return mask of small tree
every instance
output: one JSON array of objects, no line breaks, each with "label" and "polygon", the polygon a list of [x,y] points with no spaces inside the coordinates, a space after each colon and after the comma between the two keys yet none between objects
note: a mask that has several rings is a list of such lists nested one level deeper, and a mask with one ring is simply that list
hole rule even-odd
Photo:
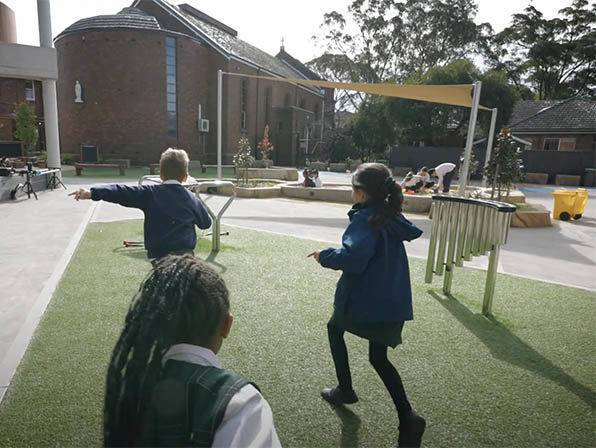
[{"label": "small tree", "polygon": [[235,166],[236,170],[237,181],[240,186],[241,180],[241,174],[242,176],[242,184],[248,184],[248,169],[254,164],[255,160],[252,154],[252,149],[249,141],[247,137],[243,135],[240,139],[238,143],[238,152],[234,155],[233,162]]},{"label": "small tree", "polygon": [[262,160],[270,160],[270,154],[273,152],[274,148],[269,139],[269,125],[266,125],[264,131],[263,139],[258,143],[257,147],[261,154]]},{"label": "small tree", "polygon": [[26,156],[33,150],[37,143],[39,134],[35,112],[31,106],[23,102],[16,107],[16,129],[14,134],[16,139],[23,142]]},{"label": "small tree", "polygon": [[490,161],[485,171],[486,176],[489,183],[492,187],[491,198],[495,198],[495,190],[499,201],[504,191],[508,196],[513,183],[522,180],[523,162],[521,156],[521,149],[517,143],[512,137],[511,130],[507,128],[503,128],[500,133]]}]

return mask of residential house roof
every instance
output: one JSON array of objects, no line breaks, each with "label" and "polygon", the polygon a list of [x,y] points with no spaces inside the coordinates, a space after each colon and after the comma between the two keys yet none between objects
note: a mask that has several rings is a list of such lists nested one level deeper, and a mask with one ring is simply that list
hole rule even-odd
[{"label": "residential house roof", "polygon": [[577,133],[596,132],[596,101],[578,97],[574,97],[566,100],[548,101],[520,101],[515,105],[509,125],[514,132],[519,133],[527,132],[532,133]]}]

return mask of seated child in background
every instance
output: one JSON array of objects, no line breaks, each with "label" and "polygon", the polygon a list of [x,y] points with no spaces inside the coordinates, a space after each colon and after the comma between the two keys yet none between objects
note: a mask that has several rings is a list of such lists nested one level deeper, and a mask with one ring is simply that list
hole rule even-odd
[{"label": "seated child in background", "polygon": [[113,351],[107,374],[104,414],[104,446],[267,447],[280,447],[270,406],[255,386],[245,379],[222,367],[217,355],[234,322],[230,311],[229,294],[223,279],[207,264],[189,255],[165,257],[158,262],[130,306],[122,333]]},{"label": "seated child in background", "polygon": [[100,187],[94,187],[89,190],[81,189],[71,194],[77,201],[91,199],[95,201],[103,200],[124,206],[141,209],[145,214],[144,229],[144,242],[148,258],[157,259],[172,254],[192,253],[197,243],[195,225],[202,229],[208,229],[211,225],[211,219],[205,208],[199,199],[181,184],[187,180],[189,159],[187,153],[183,150],[170,148],[161,155],[160,164],[160,176],[163,181],[162,185],[129,186],[117,184]]},{"label": "seated child in background", "polygon": [[303,186],[308,188],[312,188],[316,186],[314,181],[313,180],[310,176],[311,173],[310,173],[308,169],[305,169],[303,172],[304,182],[303,181]]},{"label": "seated child in background", "polygon": [[410,192],[417,193],[424,184],[422,177],[410,171],[403,180],[400,185],[406,192]]},{"label": "seated child in background", "polygon": [[434,182],[432,181],[430,176],[428,167],[424,166],[419,170],[420,171],[416,174],[422,179],[424,183],[422,187],[424,189],[429,189],[433,187],[434,186]]},{"label": "seated child in background", "polygon": [[320,178],[319,171],[315,169],[316,170],[311,171],[311,173],[313,177],[313,182],[315,183],[315,187],[320,188],[322,187],[322,182]]}]

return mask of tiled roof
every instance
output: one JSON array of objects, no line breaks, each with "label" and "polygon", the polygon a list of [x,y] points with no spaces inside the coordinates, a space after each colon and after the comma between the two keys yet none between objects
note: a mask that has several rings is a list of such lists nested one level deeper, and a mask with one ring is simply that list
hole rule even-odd
[{"label": "tiled roof", "polygon": [[566,131],[592,131],[596,132],[596,101],[580,98],[571,98],[567,100],[551,101],[521,101],[516,104],[510,121],[512,130],[516,132],[536,132],[543,131],[547,132]]},{"label": "tiled roof", "polygon": [[156,18],[151,16],[139,9],[130,7],[123,9],[120,13],[113,15],[101,15],[82,19],[76,22],[64,30],[58,37],[73,32],[94,29],[107,29],[120,28],[146,30],[160,30],[161,28]]},{"label": "tiled roof", "polygon": [[201,32],[205,34],[210,39],[223,48],[225,52],[265,69],[279,76],[289,78],[295,78],[297,74],[289,69],[282,61],[255,47],[233,35],[191,14],[179,7],[175,6],[178,11]]}]

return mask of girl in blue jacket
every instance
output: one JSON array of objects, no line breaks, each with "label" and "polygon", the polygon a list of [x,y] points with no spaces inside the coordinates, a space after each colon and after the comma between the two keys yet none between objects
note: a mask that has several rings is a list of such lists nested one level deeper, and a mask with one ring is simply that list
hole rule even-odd
[{"label": "girl in blue jacket", "polygon": [[396,407],[400,422],[399,446],[419,446],[425,427],[425,420],[414,412],[408,400],[399,373],[387,358],[387,346],[394,348],[400,344],[404,321],[413,320],[411,288],[407,255],[403,243],[418,238],[423,232],[401,215],[403,196],[400,187],[391,176],[389,169],[384,164],[371,163],[360,166],[353,177],[353,197],[355,204],[349,213],[350,223],[342,237],[342,247],[338,249],[331,248],[311,254],[322,266],[343,272],[336,289],[333,315],[328,324],[329,342],[339,384],[335,387],[323,389],[321,396],[333,405],[352,404],[359,400],[353,389],[344,335],[346,331],[369,341],[369,360],[386,387]]}]

